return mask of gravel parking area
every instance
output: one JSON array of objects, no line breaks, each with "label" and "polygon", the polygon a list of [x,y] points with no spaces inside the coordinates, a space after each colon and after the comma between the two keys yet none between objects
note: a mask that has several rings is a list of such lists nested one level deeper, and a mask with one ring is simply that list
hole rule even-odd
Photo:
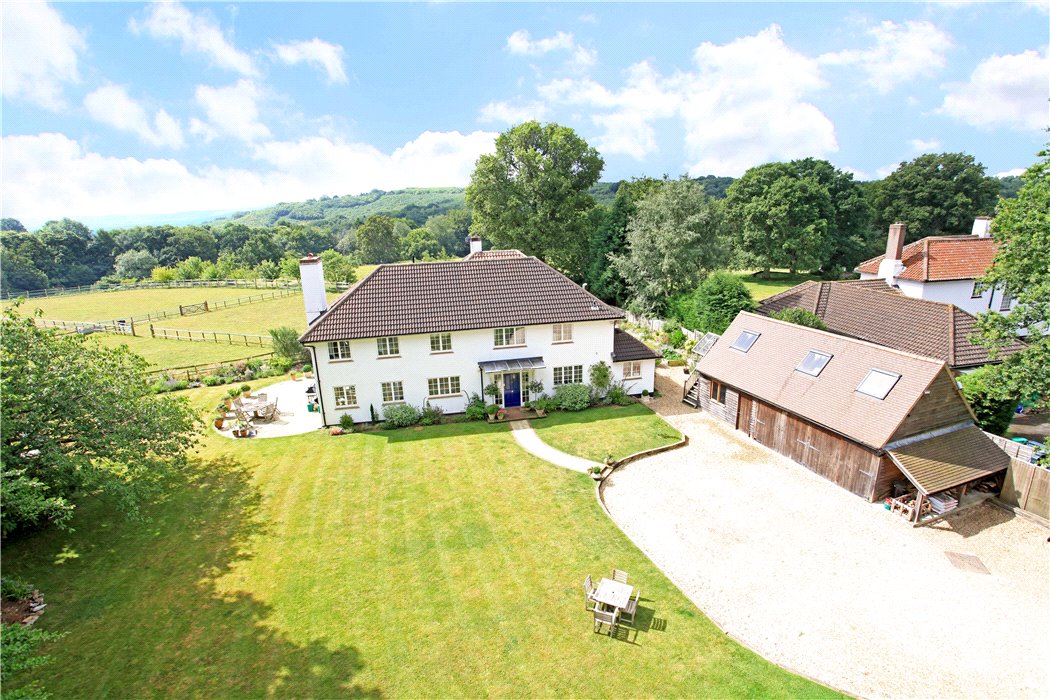
[{"label": "gravel parking area", "polygon": [[[681,404],[680,370],[662,370],[657,383],[664,396],[652,406],[691,438],[689,446],[636,462],[614,473],[605,484],[605,502],[615,521],[692,600],[728,633],[772,661],[846,691],[866,697],[1046,697],[1050,683],[1050,548],[1047,530],[986,502],[929,527],[914,528],[876,504],[870,504],[712,419]],[[945,552],[977,556],[990,573],[956,569]]]}]

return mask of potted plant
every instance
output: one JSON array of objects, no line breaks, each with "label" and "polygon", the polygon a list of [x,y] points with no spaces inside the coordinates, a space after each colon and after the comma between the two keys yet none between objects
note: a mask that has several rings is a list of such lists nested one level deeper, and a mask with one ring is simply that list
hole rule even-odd
[{"label": "potted plant", "polygon": [[311,378],[313,375],[312,368],[311,364],[307,363],[302,366],[302,370],[307,378]]},{"label": "potted plant", "polygon": [[488,422],[494,422],[496,419],[496,415],[499,410],[498,406],[494,404],[490,404],[485,407]]},{"label": "potted plant", "polygon": [[494,403],[496,402],[501,394],[501,390],[499,386],[496,382],[492,382],[484,388],[484,393],[492,397]]},{"label": "potted plant", "polygon": [[652,399],[650,393],[647,389],[643,389],[642,394],[642,401],[645,403],[651,403]]},{"label": "potted plant", "polygon": [[228,407],[225,401],[219,403],[216,408],[214,423],[215,429],[222,429],[223,427]]},{"label": "potted plant", "polygon": [[249,430],[248,429],[247,424],[243,421],[238,420],[234,426],[233,433],[236,438],[244,438],[248,437]]},{"label": "potted plant", "polygon": [[603,468],[597,465],[592,467],[589,474],[593,480],[600,481]]},{"label": "potted plant", "polygon": [[240,388],[241,395],[245,398],[250,398],[251,388],[249,384],[243,384]]},{"label": "potted plant", "polygon": [[501,421],[505,420],[507,416],[507,412],[506,409],[501,408],[496,411],[496,420]]}]

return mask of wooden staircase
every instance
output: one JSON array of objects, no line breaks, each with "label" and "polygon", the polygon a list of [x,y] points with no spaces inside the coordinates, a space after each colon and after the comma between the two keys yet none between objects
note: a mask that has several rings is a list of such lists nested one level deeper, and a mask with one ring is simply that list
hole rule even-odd
[{"label": "wooden staircase", "polygon": [[699,392],[701,386],[699,381],[700,377],[698,371],[693,371],[686,382],[683,393],[683,403],[694,407],[695,408],[700,408]]}]

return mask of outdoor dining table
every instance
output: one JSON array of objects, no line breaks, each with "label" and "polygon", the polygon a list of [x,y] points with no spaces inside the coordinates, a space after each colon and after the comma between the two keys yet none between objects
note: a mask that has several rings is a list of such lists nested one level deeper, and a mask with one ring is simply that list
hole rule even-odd
[{"label": "outdoor dining table", "polygon": [[258,412],[264,410],[269,403],[267,400],[252,398],[242,399],[241,407],[243,411],[248,414],[254,415]]},{"label": "outdoor dining table", "polygon": [[614,580],[603,578],[598,585],[593,596],[594,600],[607,606],[614,608],[619,611],[627,607],[628,603],[633,592],[633,587],[625,583],[618,582]]}]

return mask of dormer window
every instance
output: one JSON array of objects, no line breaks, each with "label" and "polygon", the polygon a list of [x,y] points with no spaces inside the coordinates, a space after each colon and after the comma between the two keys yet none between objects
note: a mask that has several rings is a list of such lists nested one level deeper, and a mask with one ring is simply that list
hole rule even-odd
[{"label": "dormer window", "polygon": [[832,357],[832,355],[814,350],[810,350],[796,369],[798,371],[811,376],[815,377],[819,376]]},{"label": "dormer window", "polygon": [[885,399],[888,394],[902,376],[900,374],[876,369],[872,369],[857,387],[856,391],[880,400]]},{"label": "dormer window", "polygon": [[743,330],[730,347],[735,350],[745,353],[747,353],[760,336],[760,333],[746,330]]}]

